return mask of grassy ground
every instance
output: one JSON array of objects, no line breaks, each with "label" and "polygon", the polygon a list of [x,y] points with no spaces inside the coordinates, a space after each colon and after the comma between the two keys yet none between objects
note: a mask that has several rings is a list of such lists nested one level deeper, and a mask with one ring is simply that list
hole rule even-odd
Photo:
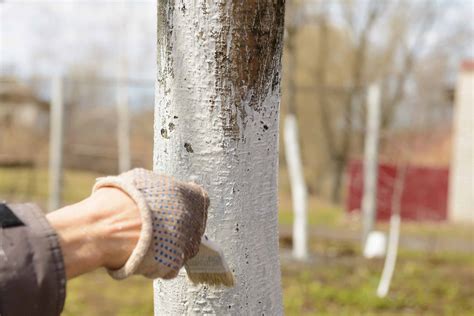
[{"label": "grassy ground", "polygon": [[[7,197],[9,201],[34,201],[44,207],[47,205],[48,195],[48,174],[46,169],[7,168],[0,168],[0,200]],[[88,196],[96,177],[100,176],[99,174],[88,172],[72,170],[67,170],[64,175],[63,200],[65,204],[76,202]]]},{"label": "grassy ground", "polygon": [[125,281],[116,281],[110,278],[106,272],[102,270],[68,281],[67,294],[67,298],[63,314],[63,316],[77,316],[81,315],[96,316],[130,316],[134,315],[138,316],[153,315],[153,297],[152,282],[143,278],[137,277],[131,278]]},{"label": "grassy ground", "polygon": [[[313,243],[313,253],[315,257],[313,262],[305,264],[297,263],[285,258],[285,249],[282,262],[282,281],[285,311],[286,315],[461,315],[472,315],[474,311],[474,274],[472,270],[474,265],[474,256],[450,254],[424,255],[402,251],[397,264],[397,268],[389,296],[385,299],[376,298],[375,291],[383,264],[380,260],[363,260],[358,254],[358,250],[347,244],[321,244]],[[68,283],[68,294],[64,315],[98,315],[153,315],[152,287],[151,282],[140,278],[119,282],[111,280],[103,271],[99,271],[76,279]]]},{"label": "grassy ground", "polygon": [[287,315],[472,315],[474,311],[474,288],[473,255],[441,254],[419,254],[411,252],[401,251],[397,264],[396,271],[389,295],[384,299],[378,298],[375,294],[383,264],[382,260],[364,260],[358,255],[358,251],[348,244],[320,244],[313,246],[313,253],[317,253],[317,259],[312,265],[284,264],[282,268],[285,310]]},{"label": "grassy ground", "polygon": [[[309,204],[308,219],[308,223],[310,226],[321,225],[334,226],[338,226],[343,220],[343,213],[340,207],[319,200],[315,198],[310,198]],[[293,222],[293,217],[294,213],[291,211],[291,206],[289,205],[290,197],[285,194],[280,194],[280,200],[279,221],[281,225],[291,225]]]},{"label": "grassy ground", "polygon": [[[282,254],[282,282],[286,315],[474,315],[474,254],[439,253],[418,253],[401,250],[397,263],[396,271],[389,297],[381,300],[374,295],[383,264],[380,260],[365,260],[361,258],[357,244],[342,241],[320,240],[312,239],[311,244],[312,259],[306,264],[298,263],[290,260],[288,238],[281,240]],[[67,299],[64,315],[68,316],[83,315],[93,316],[112,315],[128,316],[135,315],[153,315],[152,283],[139,277],[120,282],[111,280],[104,271],[98,271],[69,282]],[[0,169],[0,200],[6,198],[19,201],[36,201],[44,206],[47,199],[47,173],[41,170],[33,172],[23,169]],[[310,202],[309,222],[311,227],[321,226],[354,230],[357,224],[344,218],[341,209],[313,198]],[[67,171],[65,179],[64,199],[67,204],[76,201],[88,195],[96,174],[73,171]],[[461,227],[445,224],[408,224],[403,226],[408,234],[424,236],[434,234],[447,237],[472,238],[472,226]],[[284,227],[292,223],[291,206],[287,195],[281,193],[280,202],[280,222]]]}]

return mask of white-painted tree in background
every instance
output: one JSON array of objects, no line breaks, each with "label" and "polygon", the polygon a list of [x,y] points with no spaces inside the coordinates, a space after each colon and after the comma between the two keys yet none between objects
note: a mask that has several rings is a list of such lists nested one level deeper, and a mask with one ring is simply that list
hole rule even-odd
[{"label": "white-painted tree in background", "polygon": [[303,167],[301,159],[300,149],[298,135],[298,128],[296,115],[290,112],[286,117],[284,123],[284,134],[285,154],[291,187],[293,211],[294,212],[293,229],[293,256],[297,259],[308,259],[308,236],[307,201],[307,191],[304,176]]},{"label": "white-painted tree in background", "polygon": [[378,175],[378,159],[379,135],[381,114],[380,87],[376,83],[369,86],[367,93],[367,119],[365,135],[364,166],[363,164],[364,178],[364,186],[362,202],[362,247],[365,249],[367,238],[370,233],[374,228],[377,210],[377,197]]},{"label": "white-painted tree in background", "polygon": [[381,277],[376,292],[377,296],[382,298],[387,296],[395,270],[400,235],[401,223],[401,206],[407,169],[407,164],[399,164],[397,167],[397,174],[394,180],[394,189],[392,198],[391,209],[392,214],[390,220],[388,244],[387,252]]},{"label": "white-painted tree in background", "polygon": [[206,233],[222,247],[236,278],[237,285],[231,289],[192,286],[183,272],[175,279],[170,281],[155,280],[155,315],[282,315],[282,309],[278,242],[277,195],[278,145],[281,58],[284,12],[284,1],[238,1],[199,1],[182,3],[160,0],[158,4],[158,68],[156,99],[154,169],[184,179],[192,179],[201,184],[208,190],[211,202]]},{"label": "white-painted tree in background", "polygon": [[304,260],[308,258],[308,239],[307,190],[304,175],[304,171],[301,154],[298,127],[298,121],[296,109],[296,84],[297,58],[295,48],[295,39],[297,31],[309,18],[307,7],[300,4],[298,5],[293,1],[287,1],[287,18],[285,30],[285,40],[287,56],[287,73],[286,75],[288,83],[287,92],[287,107],[288,111],[284,121],[284,137],[285,155],[292,197],[292,205],[294,214],[292,235],[293,247],[293,258]]}]

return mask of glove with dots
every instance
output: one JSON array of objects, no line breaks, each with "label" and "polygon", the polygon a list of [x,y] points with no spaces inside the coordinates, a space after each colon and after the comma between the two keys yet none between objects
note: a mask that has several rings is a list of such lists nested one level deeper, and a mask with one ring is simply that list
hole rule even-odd
[{"label": "glove with dots", "polygon": [[97,179],[93,189],[95,191],[102,187],[116,187],[128,194],[135,202],[140,210],[142,225],[140,236],[135,248],[123,267],[116,270],[107,270],[114,279],[123,279],[133,274],[140,274],[150,278],[160,278],[169,279],[175,277],[186,261],[196,255],[199,249],[200,241],[205,229],[209,199],[206,191],[196,184],[179,181],[171,177],[159,174],[143,169],[134,169],[117,176],[111,176]]}]

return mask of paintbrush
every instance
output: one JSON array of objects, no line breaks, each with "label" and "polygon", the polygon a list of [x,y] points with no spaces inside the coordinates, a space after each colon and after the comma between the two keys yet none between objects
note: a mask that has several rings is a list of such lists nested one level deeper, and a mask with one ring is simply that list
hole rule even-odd
[{"label": "paintbrush", "polygon": [[218,246],[204,235],[201,239],[201,242],[199,250],[196,256],[192,258],[185,263],[185,268],[189,279],[195,284],[202,284],[202,283],[215,286],[220,286],[233,287],[235,283],[234,275],[233,274],[226,262],[222,251]]}]

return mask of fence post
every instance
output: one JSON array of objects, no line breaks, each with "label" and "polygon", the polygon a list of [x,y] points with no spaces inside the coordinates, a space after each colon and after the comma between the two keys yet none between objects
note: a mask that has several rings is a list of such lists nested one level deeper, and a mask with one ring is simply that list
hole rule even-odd
[{"label": "fence post", "polygon": [[[127,79],[128,75],[128,69],[126,49],[126,40],[119,42],[120,48],[120,53],[118,69],[118,74],[116,92],[116,99],[118,119],[117,122],[117,133],[118,155],[118,166],[119,172],[124,172],[129,170],[131,166],[130,139],[130,122],[128,100],[128,83]],[[126,39],[128,34],[127,11],[127,3],[125,0],[121,3],[122,7],[122,20],[120,26],[122,35]]]},{"label": "fence post", "polygon": [[49,212],[59,208],[61,204],[61,200],[63,183],[63,121],[64,117],[63,90],[62,78],[58,74],[52,79],[51,88],[50,119],[49,157]]},{"label": "fence post", "polygon": [[123,86],[125,81],[121,81],[123,82],[117,84],[117,112],[118,116],[117,127],[117,131],[119,172],[124,172],[130,169],[131,165],[130,144],[130,123],[128,101],[128,97],[127,88]]}]

